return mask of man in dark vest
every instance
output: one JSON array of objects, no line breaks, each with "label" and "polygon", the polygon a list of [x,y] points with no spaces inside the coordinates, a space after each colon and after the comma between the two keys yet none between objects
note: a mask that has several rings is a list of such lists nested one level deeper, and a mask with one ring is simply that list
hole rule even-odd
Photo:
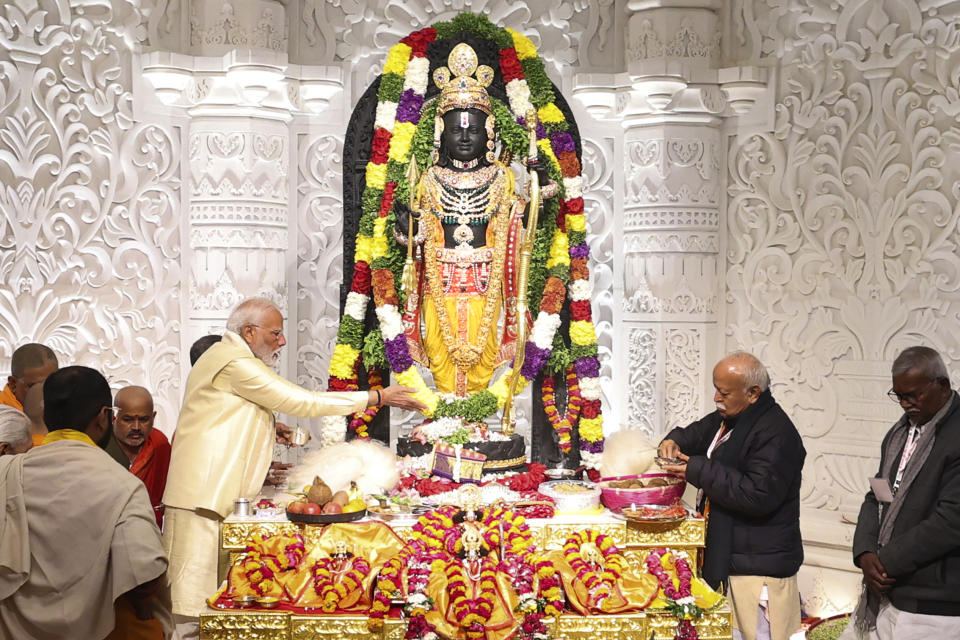
[{"label": "man in dark vest", "polygon": [[715,411],[684,428],[674,428],[659,445],[658,452],[661,457],[681,459],[678,464],[662,464],[665,471],[685,475],[689,482],[699,488],[697,508],[708,518],[703,577],[714,589],[724,587],[732,607],[735,636],[750,640],[768,635],[773,640],[785,640],[800,627],[800,604],[796,573],[804,560],[799,522],[801,474],[806,453],[798,431],[769,391],[769,376],[763,364],[751,354],[736,351],[720,361],[713,370]]}]

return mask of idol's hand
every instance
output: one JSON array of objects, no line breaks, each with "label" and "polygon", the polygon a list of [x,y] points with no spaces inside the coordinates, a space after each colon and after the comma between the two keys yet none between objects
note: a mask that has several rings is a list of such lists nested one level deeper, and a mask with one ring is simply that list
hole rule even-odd
[{"label": "idol's hand", "polygon": [[538,179],[541,189],[547,185],[550,179],[548,170],[546,164],[538,157],[532,160],[527,163],[528,170],[536,171]]},{"label": "idol's hand", "polygon": [[402,236],[406,237],[409,233],[410,208],[407,205],[398,201],[394,201],[393,208],[396,221],[396,231]]}]

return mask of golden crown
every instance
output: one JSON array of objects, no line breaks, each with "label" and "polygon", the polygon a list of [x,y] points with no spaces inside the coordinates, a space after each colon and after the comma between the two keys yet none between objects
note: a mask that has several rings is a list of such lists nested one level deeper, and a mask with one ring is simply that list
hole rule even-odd
[{"label": "golden crown", "polygon": [[478,58],[474,50],[467,44],[461,43],[453,48],[448,57],[448,67],[441,67],[435,70],[433,76],[435,85],[441,89],[436,115],[441,116],[452,109],[477,109],[489,115],[492,111],[489,95],[486,89],[494,79],[494,71],[490,66],[478,65]]}]

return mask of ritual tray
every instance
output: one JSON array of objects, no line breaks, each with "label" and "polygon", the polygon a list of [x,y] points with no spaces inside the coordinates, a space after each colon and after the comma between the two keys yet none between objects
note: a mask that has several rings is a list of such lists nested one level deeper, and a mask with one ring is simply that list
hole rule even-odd
[{"label": "ritual tray", "polygon": [[286,516],[289,521],[294,522],[310,524],[322,524],[343,523],[355,521],[360,519],[367,515],[367,510],[365,509],[359,511],[336,514],[297,514],[286,511]]}]

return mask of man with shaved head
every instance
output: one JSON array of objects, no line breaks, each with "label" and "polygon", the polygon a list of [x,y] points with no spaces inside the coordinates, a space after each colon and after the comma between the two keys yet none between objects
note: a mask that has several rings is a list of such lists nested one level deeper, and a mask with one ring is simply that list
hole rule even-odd
[{"label": "man with shaved head", "polygon": [[50,374],[59,368],[55,353],[47,346],[37,343],[29,343],[20,347],[13,352],[11,362],[11,372],[6,386],[0,394],[0,404],[11,406],[22,411],[25,397],[30,388],[46,379]]},{"label": "man with shaved head", "polygon": [[734,637],[753,640],[759,637],[785,640],[800,627],[800,606],[797,573],[804,557],[799,523],[800,487],[805,451],[798,431],[769,391],[770,377],[762,363],[748,352],[735,352],[722,359],[713,370],[715,411],[684,428],[673,428],[658,447],[660,457],[680,459],[678,463],[660,463],[664,470],[682,475],[699,490],[697,507],[708,519],[702,576],[714,589],[723,585],[733,608]]},{"label": "man with shaved head", "polygon": [[105,450],[145,483],[156,517],[158,526],[162,525],[163,510],[162,499],[166,483],[171,451],[171,446],[166,436],[153,426],[156,414],[152,396],[148,390],[139,386],[127,386],[117,392],[114,402],[117,413],[113,428],[113,439]]}]

